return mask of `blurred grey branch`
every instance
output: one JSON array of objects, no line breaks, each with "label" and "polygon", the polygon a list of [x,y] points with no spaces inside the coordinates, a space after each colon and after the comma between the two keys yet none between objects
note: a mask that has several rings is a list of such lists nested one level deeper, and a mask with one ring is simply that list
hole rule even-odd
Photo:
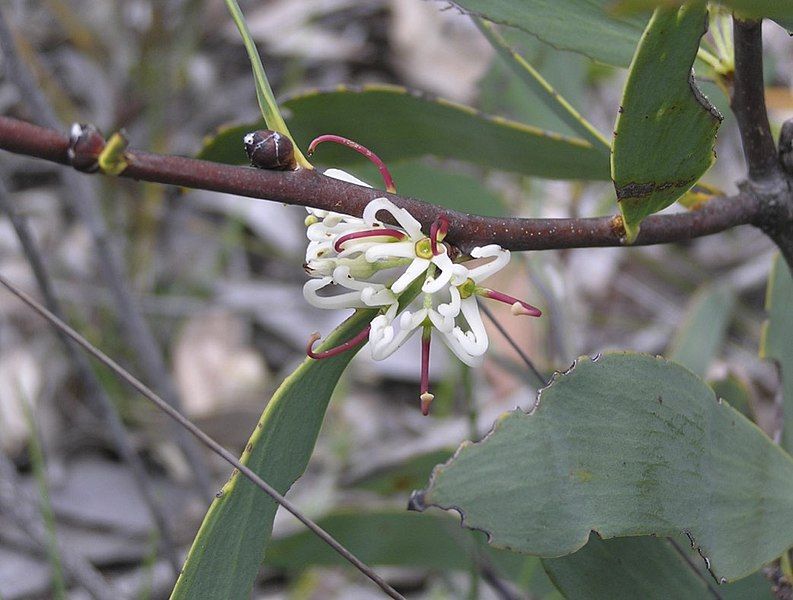
[{"label": "blurred grey branch", "polygon": [[[156,499],[153,486],[114,405],[103,389],[87,358],[68,337],[56,328],[55,333],[64,347],[67,355],[73,363],[78,376],[86,392],[87,397],[108,428],[120,456],[128,465],[161,536],[163,549],[177,575],[181,566],[166,517]],[[18,214],[14,207],[4,181],[0,178],[0,211],[7,215],[16,233],[23,251],[32,270],[45,304],[51,312],[62,318],[64,313],[52,288],[52,284],[44,263],[25,216]]]},{"label": "blurred grey branch", "polygon": [[[86,226],[93,240],[102,277],[113,295],[122,335],[134,353],[144,372],[172,406],[179,407],[180,403],[174,384],[168,372],[162,352],[152,332],[130,290],[121,260],[115,247],[110,241],[99,198],[90,182],[76,172],[70,170],[64,172],[65,196],[70,206]],[[19,58],[10,29],[0,9],[0,43],[9,77],[19,88],[37,119],[48,126],[57,129],[61,127],[59,120],[31,74]],[[196,479],[197,487],[205,498],[211,497],[213,488],[207,467],[196,445],[182,429],[174,428],[174,435],[190,464]]]}]

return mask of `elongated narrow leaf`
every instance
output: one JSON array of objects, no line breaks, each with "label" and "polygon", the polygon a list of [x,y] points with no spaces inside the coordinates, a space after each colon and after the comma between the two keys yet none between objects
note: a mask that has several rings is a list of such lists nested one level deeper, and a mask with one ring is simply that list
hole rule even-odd
[{"label": "elongated narrow leaf", "polygon": [[702,377],[706,375],[707,369],[723,342],[735,302],[734,292],[725,287],[716,287],[704,286],[696,293],[688,306],[686,316],[671,344],[669,358],[683,365],[696,374]]},{"label": "elongated narrow leaf", "polygon": [[587,140],[596,148],[600,148],[607,154],[610,150],[610,144],[598,130],[578,112],[567,99],[560,95],[546,79],[520,54],[514,50],[492,24],[481,19],[475,19],[476,24],[506,64],[535,95],[559,118],[578,135]]},{"label": "elongated narrow leaf", "polygon": [[[277,131],[291,138],[288,128],[282,116],[267,77],[261,60],[243,14],[236,0],[225,0],[228,9],[243,40],[251,64],[258,103],[267,127],[272,130]],[[299,148],[295,146],[294,151],[296,160],[303,166],[311,168],[310,164],[305,158]]]},{"label": "elongated narrow leaf", "polygon": [[[212,504],[193,543],[171,598],[192,600],[249,597],[271,534],[273,520],[278,506],[272,499],[235,470]],[[268,404],[241,458],[241,462],[253,470],[281,493],[285,493],[305,469],[312,452],[331,395],[341,374],[355,353],[351,351],[319,361],[308,359],[283,382]],[[372,319],[376,311],[359,311],[342,324],[329,338],[324,346],[329,347],[352,337]]]},{"label": "elongated narrow leaf", "polygon": [[542,391],[536,408],[529,414],[518,411],[504,415],[483,442],[463,445],[448,463],[435,469],[428,488],[415,496],[418,505],[458,509],[466,526],[487,532],[494,546],[549,557],[567,555],[584,546],[592,530],[605,538],[644,535],[670,536],[685,531],[709,563],[715,577],[734,580],[752,573],[793,545],[793,459],[755,426],[727,404],[718,402],[712,391],[701,379],[675,363],[645,355],[615,352],[595,360],[584,358]]},{"label": "elongated narrow leaf", "polygon": [[784,260],[778,255],[775,260],[769,278],[766,296],[766,309],[768,313],[768,320],[764,325],[759,354],[764,358],[775,360],[778,365],[782,384],[784,425],[781,444],[788,452],[793,453],[793,278]]},{"label": "elongated narrow leaf", "polygon": [[[772,18],[776,19],[793,18],[793,4],[785,0],[719,0],[719,4],[734,11],[740,16],[746,18]],[[682,5],[686,0],[618,0],[613,3],[615,12],[622,14],[630,11],[651,9],[659,6]]]},{"label": "elongated narrow leaf", "polygon": [[508,0],[456,0],[455,4],[468,13],[496,23],[517,28],[534,35],[555,48],[577,52],[603,63],[627,67],[646,22],[646,16],[616,16],[610,10],[611,0],[525,0],[518,2]]},{"label": "elongated narrow leaf", "polygon": [[706,32],[707,12],[704,3],[700,2],[677,9],[658,9],[651,18],[632,63],[616,125],[612,159],[612,175],[629,242],[636,238],[641,221],[647,216],[665,208],[692,187],[713,162],[715,137],[722,117],[696,86],[691,72],[701,37]]},{"label": "elongated narrow leaf", "polygon": [[[497,117],[484,115],[469,107],[395,86],[373,85],[358,89],[340,88],[325,92],[317,91],[294,97],[283,104],[291,113],[289,125],[298,143],[305,144],[318,135],[333,133],[353,139],[376,152],[386,162],[405,160],[429,155],[460,160],[495,169],[548,178],[605,180],[609,177],[608,156],[585,140],[563,136]],[[261,124],[251,124],[227,129],[211,140],[200,153],[199,158],[235,164],[244,162],[241,140],[245,132],[258,128]],[[341,166],[361,161],[361,156],[349,149],[322,145],[315,155],[317,162]]]}]

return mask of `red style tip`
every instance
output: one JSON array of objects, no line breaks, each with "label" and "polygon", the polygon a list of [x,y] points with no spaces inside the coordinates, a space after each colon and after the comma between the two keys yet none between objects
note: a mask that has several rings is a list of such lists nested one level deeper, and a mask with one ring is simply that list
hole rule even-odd
[{"label": "red style tip", "polygon": [[307,153],[310,157],[318,144],[325,142],[331,142],[340,144],[348,147],[356,151],[364,156],[378,168],[384,183],[386,190],[391,193],[396,193],[396,188],[393,179],[388,169],[383,161],[372,151],[360,144],[344,137],[332,134],[326,134],[318,137],[313,140],[308,147]]},{"label": "red style tip", "polygon": [[322,338],[318,332],[314,332],[309,339],[306,348],[306,352],[307,356],[315,360],[319,360],[336,356],[352,349],[367,339],[370,331],[370,326],[367,327],[347,341],[337,346],[325,351],[319,352],[314,352],[313,347],[316,341]]},{"label": "red style tip", "polygon": [[488,298],[511,305],[511,311],[514,316],[526,316],[539,317],[543,314],[539,309],[525,302],[504,293],[488,289],[486,289],[483,295]]}]

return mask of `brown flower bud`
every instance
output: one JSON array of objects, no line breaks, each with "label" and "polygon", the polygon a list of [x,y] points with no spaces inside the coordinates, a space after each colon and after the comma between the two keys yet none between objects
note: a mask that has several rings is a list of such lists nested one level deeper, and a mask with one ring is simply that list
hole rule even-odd
[{"label": "brown flower bud", "polygon": [[71,164],[75,169],[89,173],[96,172],[99,168],[97,160],[105,146],[105,140],[99,131],[94,125],[74,123],[71,128],[70,135],[70,145],[67,153]]},{"label": "brown flower bud", "polygon": [[246,134],[243,139],[245,150],[253,166],[261,169],[282,170],[292,170],[296,168],[293,144],[288,137],[277,132],[269,130],[260,130]]}]

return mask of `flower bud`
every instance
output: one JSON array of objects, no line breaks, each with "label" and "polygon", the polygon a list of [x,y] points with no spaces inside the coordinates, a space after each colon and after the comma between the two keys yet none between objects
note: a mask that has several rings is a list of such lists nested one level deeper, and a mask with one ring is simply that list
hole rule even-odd
[{"label": "flower bud", "polygon": [[286,136],[271,130],[259,130],[246,134],[243,139],[245,150],[253,166],[260,169],[281,170],[294,170],[296,166],[292,141]]}]

